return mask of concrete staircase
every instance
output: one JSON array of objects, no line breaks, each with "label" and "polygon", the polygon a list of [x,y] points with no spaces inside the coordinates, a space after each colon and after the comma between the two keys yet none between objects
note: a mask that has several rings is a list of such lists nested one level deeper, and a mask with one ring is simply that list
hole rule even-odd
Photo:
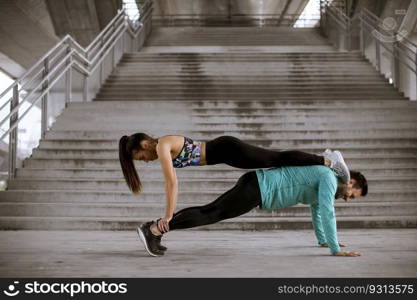
[{"label": "concrete staircase", "polygon": [[219,46],[223,47],[232,46],[269,46],[294,46],[298,45],[303,46],[319,46],[323,47],[330,44],[327,40],[322,37],[316,29],[310,28],[270,27],[177,27],[156,27],[147,42],[147,46],[156,47],[161,46],[165,47],[170,46]]},{"label": "concrete staircase", "polygon": [[[348,202],[336,200],[336,211],[339,228],[417,227],[417,130],[417,104],[404,98],[364,60],[355,53],[338,53],[327,47],[326,41],[309,46],[303,53],[298,44],[297,31],[289,30],[287,40],[293,39],[293,45],[274,46],[268,51],[255,40],[252,44],[238,49],[221,43],[214,52],[210,45],[202,47],[197,40],[188,42],[193,46],[175,45],[163,46],[157,30],[142,52],[126,54],[116,69],[106,82],[93,103],[72,103],[57,120],[45,138],[10,183],[8,191],[0,193],[0,229],[132,229],[141,222],[162,216],[164,209],[163,178],[158,163],[136,163],[145,189],[139,196],[132,196],[124,182],[117,156],[118,139],[124,134],[146,132],[156,136],[178,134],[206,141],[221,135],[233,135],[255,145],[277,150],[297,149],[318,154],[328,147],[341,150],[351,168],[362,171],[369,180],[370,192],[367,197]],[[244,171],[221,165],[216,166],[192,167],[177,170],[180,183],[178,208],[208,203],[232,186]],[[278,229],[311,228],[309,207],[302,205],[277,211],[254,210],[245,216],[204,227],[208,229]],[[192,52],[199,46],[200,52]]]}]

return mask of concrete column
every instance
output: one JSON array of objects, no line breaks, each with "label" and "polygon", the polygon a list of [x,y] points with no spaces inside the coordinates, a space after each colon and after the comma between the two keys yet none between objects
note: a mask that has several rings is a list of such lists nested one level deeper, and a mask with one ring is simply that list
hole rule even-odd
[{"label": "concrete column", "polygon": [[117,10],[121,8],[122,6],[122,0],[95,0],[95,5],[97,13],[98,22],[99,22],[100,29],[103,29],[114,17],[117,13]]}]

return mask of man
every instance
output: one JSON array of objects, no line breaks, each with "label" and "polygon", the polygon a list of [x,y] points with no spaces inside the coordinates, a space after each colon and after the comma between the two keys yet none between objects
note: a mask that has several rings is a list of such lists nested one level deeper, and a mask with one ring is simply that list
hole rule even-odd
[{"label": "man", "polygon": [[260,209],[271,210],[292,206],[301,203],[310,205],[313,225],[318,242],[321,246],[328,246],[332,254],[338,256],[361,256],[359,252],[341,251],[337,236],[337,231],[334,207],[334,200],[338,198],[353,199],[366,195],[368,188],[366,179],[360,172],[350,171],[351,178],[348,184],[342,184],[332,170],[324,166],[309,166],[307,167],[287,167],[265,170],[260,170],[248,172],[241,176],[236,185],[231,189],[223,194],[213,202],[206,205],[186,208],[174,214],[170,221],[168,230],[154,222],[145,223],[138,228],[138,233],[148,252],[151,256],[158,256],[163,255],[166,248],[159,244],[162,234],[168,231],[195,227],[215,223],[228,218],[233,218],[248,212],[259,205]]}]

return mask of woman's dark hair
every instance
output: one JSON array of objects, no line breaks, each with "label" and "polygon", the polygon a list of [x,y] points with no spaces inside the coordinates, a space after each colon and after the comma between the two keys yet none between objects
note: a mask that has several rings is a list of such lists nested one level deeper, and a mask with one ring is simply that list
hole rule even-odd
[{"label": "woman's dark hair", "polygon": [[142,185],[134,164],[133,159],[133,151],[142,150],[144,149],[141,146],[140,142],[144,140],[153,140],[153,138],[148,135],[144,133],[137,133],[130,136],[124,136],[120,138],[119,143],[119,158],[124,177],[129,188],[134,194],[140,193]]},{"label": "woman's dark hair", "polygon": [[354,188],[361,189],[361,196],[366,196],[368,192],[368,186],[367,181],[363,174],[357,171],[355,171],[351,170],[350,173],[351,179],[355,179],[356,183],[353,186]]}]

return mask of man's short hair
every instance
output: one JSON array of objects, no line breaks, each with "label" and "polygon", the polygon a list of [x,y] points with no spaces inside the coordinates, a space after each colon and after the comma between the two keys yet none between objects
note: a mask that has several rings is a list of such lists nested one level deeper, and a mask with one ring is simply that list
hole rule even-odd
[{"label": "man's short hair", "polygon": [[367,181],[364,175],[361,173],[360,172],[351,170],[350,173],[351,179],[355,179],[356,183],[353,186],[354,188],[361,189],[361,196],[366,196],[368,192],[368,186]]}]

